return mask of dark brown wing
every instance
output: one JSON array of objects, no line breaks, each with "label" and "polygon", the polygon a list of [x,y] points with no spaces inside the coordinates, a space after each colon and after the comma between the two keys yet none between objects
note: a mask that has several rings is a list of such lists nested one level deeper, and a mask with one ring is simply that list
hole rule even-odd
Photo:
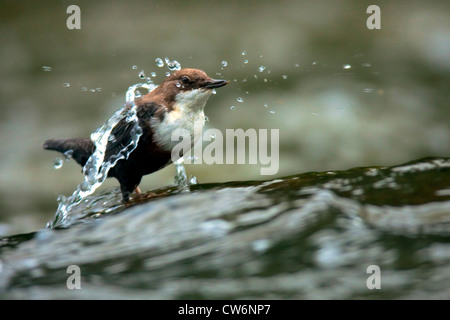
[{"label": "dark brown wing", "polygon": [[105,152],[104,162],[113,162],[117,159],[124,156],[126,157],[136,145],[132,142],[134,138],[135,142],[138,134],[142,133],[142,129],[140,127],[135,121],[127,122],[126,119],[122,119],[113,129],[110,134]]},{"label": "dark brown wing", "polygon": [[147,102],[139,105],[137,109],[137,116],[139,120],[138,123],[134,122],[129,122],[125,119],[123,119],[112,129],[105,153],[104,161],[109,161],[114,160],[129,153],[135,146],[134,144],[130,145],[139,133],[143,134],[144,136],[148,135],[149,123],[153,117],[158,117],[161,112],[166,108],[162,108],[153,102]]}]

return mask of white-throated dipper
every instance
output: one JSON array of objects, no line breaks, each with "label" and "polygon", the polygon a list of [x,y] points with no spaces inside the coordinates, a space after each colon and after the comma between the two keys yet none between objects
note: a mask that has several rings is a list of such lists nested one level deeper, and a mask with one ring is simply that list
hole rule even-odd
[{"label": "white-throated dipper", "polygon": [[[143,129],[137,146],[126,159],[119,160],[108,172],[108,177],[114,177],[119,181],[124,202],[128,201],[131,193],[135,190],[139,192],[138,186],[143,176],[154,172],[172,163],[171,154],[174,143],[171,139],[172,133],[176,128],[184,128],[193,134],[194,123],[204,125],[205,120],[204,107],[213,89],[226,85],[230,81],[212,79],[203,70],[185,68],[177,71],[170,75],[154,90],[135,101],[139,126]],[[51,139],[44,142],[43,149],[54,150],[63,153],[72,150],[72,158],[83,167],[89,158],[95,150],[95,144],[88,138],[69,138],[67,139]],[[113,141],[109,141],[106,148],[104,161],[116,154],[130,142],[133,126],[122,119],[110,132],[114,137]]]}]

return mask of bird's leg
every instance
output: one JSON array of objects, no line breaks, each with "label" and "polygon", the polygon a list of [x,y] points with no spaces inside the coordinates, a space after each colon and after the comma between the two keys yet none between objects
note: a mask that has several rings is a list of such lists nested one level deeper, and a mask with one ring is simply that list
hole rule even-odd
[{"label": "bird's leg", "polygon": [[134,189],[135,193],[138,195],[140,195],[142,193],[139,187],[137,185]]}]

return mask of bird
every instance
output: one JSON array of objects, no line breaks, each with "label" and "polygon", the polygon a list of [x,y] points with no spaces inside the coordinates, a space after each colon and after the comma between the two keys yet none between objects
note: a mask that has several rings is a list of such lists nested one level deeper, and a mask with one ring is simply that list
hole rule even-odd
[{"label": "bird", "polygon": [[[133,191],[140,195],[139,185],[143,176],[150,174],[163,168],[172,163],[171,152],[177,142],[171,140],[172,132],[178,128],[188,130],[192,137],[194,129],[194,124],[200,125],[202,130],[205,122],[204,107],[213,90],[226,85],[230,81],[219,79],[213,79],[200,69],[184,68],[169,74],[162,83],[149,93],[135,100],[138,123],[142,130],[142,134],[135,149],[124,159],[120,160],[108,171],[108,177],[115,177],[119,182],[123,202],[127,204]],[[64,154],[70,151],[74,160],[83,167],[96,149],[94,142],[89,138],[66,138],[62,139],[48,139],[42,144],[43,149],[56,151]],[[104,160],[105,161],[116,155],[131,141],[134,125],[122,118],[112,130],[110,134],[115,139],[108,139]],[[192,148],[195,141],[188,147]]]}]

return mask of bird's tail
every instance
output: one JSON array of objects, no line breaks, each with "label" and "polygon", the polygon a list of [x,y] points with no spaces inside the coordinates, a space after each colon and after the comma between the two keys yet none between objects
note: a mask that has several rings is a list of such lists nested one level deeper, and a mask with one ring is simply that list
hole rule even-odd
[{"label": "bird's tail", "polygon": [[63,154],[71,150],[73,159],[82,166],[84,166],[89,158],[95,150],[95,145],[90,139],[86,138],[69,138],[67,139],[50,139],[44,142],[42,146],[44,149],[57,151],[63,153]]}]

